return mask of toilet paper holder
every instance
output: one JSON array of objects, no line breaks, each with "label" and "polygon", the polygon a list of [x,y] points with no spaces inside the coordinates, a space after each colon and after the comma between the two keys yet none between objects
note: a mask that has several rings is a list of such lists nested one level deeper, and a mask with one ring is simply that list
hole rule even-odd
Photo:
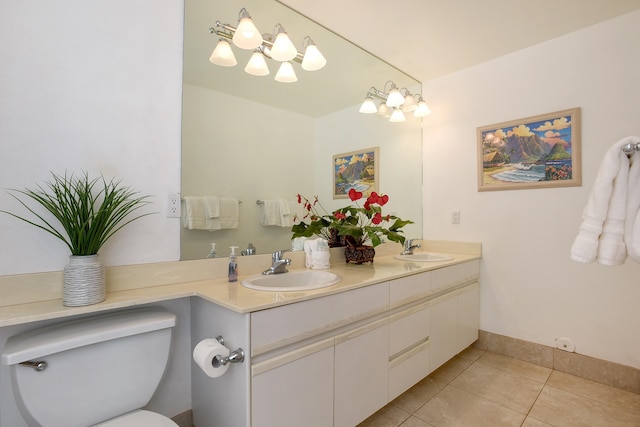
[{"label": "toilet paper holder", "polygon": [[[230,352],[228,356],[224,357],[220,355],[215,356],[212,361],[212,366],[215,368],[226,365],[228,363],[240,363],[244,361],[244,352],[242,348],[239,348]],[[215,338],[221,345],[224,345],[224,338],[220,335]]]}]

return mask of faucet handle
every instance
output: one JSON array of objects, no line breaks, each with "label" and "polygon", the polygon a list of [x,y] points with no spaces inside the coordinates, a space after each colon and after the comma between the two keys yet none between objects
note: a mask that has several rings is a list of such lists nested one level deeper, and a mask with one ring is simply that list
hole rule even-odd
[{"label": "faucet handle", "polygon": [[272,253],[272,261],[274,262],[282,260],[283,253],[286,252],[290,251],[290,249],[280,249],[282,250],[278,250]]}]

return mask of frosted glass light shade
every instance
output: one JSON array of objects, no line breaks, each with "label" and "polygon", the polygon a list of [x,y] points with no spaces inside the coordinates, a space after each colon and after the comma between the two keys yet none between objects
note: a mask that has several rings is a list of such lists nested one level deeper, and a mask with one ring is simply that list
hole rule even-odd
[{"label": "frosted glass light shade", "polygon": [[415,100],[411,94],[409,94],[404,97],[404,102],[402,106],[403,113],[404,112],[409,112],[413,111],[417,109],[417,105]]},{"label": "frosted glass light shade", "polygon": [[392,88],[387,97],[386,105],[390,107],[397,107],[401,106],[404,102],[405,98],[404,97],[396,87]]},{"label": "frosted glass light shade", "polygon": [[372,97],[371,96],[367,96],[360,108],[359,111],[360,113],[371,114],[377,113],[378,110],[376,105]]},{"label": "frosted glass light shade", "polygon": [[244,70],[246,73],[256,76],[267,76],[270,72],[266,62],[263,54],[259,52],[254,52],[251,57]]},{"label": "frosted glass light shade", "polygon": [[414,116],[417,117],[423,117],[429,115],[431,112],[425,101],[421,101],[417,103],[417,108],[414,112]]},{"label": "frosted glass light shade", "polygon": [[314,71],[318,70],[322,68],[326,65],[326,60],[315,44],[309,44],[305,50],[303,60],[301,65],[304,70],[309,71]]},{"label": "frosted glass light shade", "polygon": [[238,63],[229,44],[226,40],[220,40],[216,46],[209,59],[211,63],[222,66],[228,66],[226,67],[234,66]]},{"label": "frosted glass light shade", "polygon": [[261,45],[263,41],[262,36],[253,23],[250,17],[245,17],[240,20],[232,39],[233,43],[238,47],[244,49],[254,49]]},{"label": "frosted glass light shade", "polygon": [[289,61],[296,57],[297,54],[297,50],[285,32],[281,32],[277,34],[277,35],[271,50],[270,54],[273,59],[281,62],[285,61]]},{"label": "frosted glass light shade", "polygon": [[281,82],[286,83],[295,82],[297,81],[297,77],[293,68],[292,63],[287,61],[282,63],[275,77],[275,80]]},{"label": "frosted glass light shade", "polygon": [[384,117],[389,117],[390,113],[389,114],[389,109],[386,105],[385,103],[381,102],[378,107],[377,114]]},{"label": "frosted glass light shade", "polygon": [[398,108],[394,108],[394,110],[389,120],[391,122],[404,122],[406,119],[402,110]]}]

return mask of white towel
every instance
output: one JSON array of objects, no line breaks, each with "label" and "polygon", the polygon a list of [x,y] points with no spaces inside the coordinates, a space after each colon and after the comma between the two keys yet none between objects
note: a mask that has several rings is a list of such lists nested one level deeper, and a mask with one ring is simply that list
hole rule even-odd
[{"label": "white towel", "polygon": [[206,209],[203,197],[197,197],[189,196],[183,198],[182,205],[183,210],[182,217],[183,227],[191,230],[198,229],[205,229],[205,221]]},{"label": "white towel", "polygon": [[219,221],[221,229],[235,229],[239,228],[239,200],[232,198],[218,198],[219,208]]},{"label": "white towel", "polygon": [[279,214],[280,220],[278,225],[282,227],[289,228],[293,225],[292,221],[291,210],[290,202],[282,198],[277,198]]},{"label": "white towel", "polygon": [[209,218],[218,218],[220,215],[220,211],[219,198],[216,196],[205,196],[205,203],[207,214]]},{"label": "white towel", "polygon": [[628,185],[627,210],[625,226],[625,242],[629,257],[635,261],[640,263],[640,152],[636,150],[631,158],[631,164],[628,177]]},{"label": "white towel", "polygon": [[280,221],[279,214],[279,203],[275,200],[263,200],[261,207],[261,215],[260,219],[261,225],[266,226],[273,226],[278,225]]},{"label": "white towel", "polygon": [[291,212],[295,212],[295,207],[293,203],[282,198],[275,198],[277,199],[263,200],[261,207],[260,223],[264,226],[277,226],[286,228],[290,228],[293,224],[293,216]]},{"label": "white towel", "polygon": [[627,200],[629,165],[629,159],[622,149],[625,144],[640,142],[640,138],[628,137],[617,142],[606,152],[583,213],[583,221],[571,249],[571,260],[587,263],[596,262],[607,265],[618,265],[624,263],[627,255],[623,237],[625,233],[625,222],[627,215]]}]

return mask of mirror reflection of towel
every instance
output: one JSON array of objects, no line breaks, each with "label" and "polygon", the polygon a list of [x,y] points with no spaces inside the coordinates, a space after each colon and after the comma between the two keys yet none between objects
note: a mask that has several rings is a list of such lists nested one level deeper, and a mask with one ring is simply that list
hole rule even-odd
[{"label": "mirror reflection of towel", "polygon": [[194,196],[188,196],[183,198],[182,204],[183,208],[182,222],[184,228],[191,230],[203,230],[214,231],[224,229],[235,229],[239,228],[239,200],[231,198],[221,198],[214,196],[206,196],[202,197]]},{"label": "mirror reflection of towel", "polygon": [[264,226],[277,226],[285,228],[289,228],[293,225],[292,214],[292,202],[286,200],[282,198],[275,198],[277,199],[264,200],[261,206],[260,224]]}]

